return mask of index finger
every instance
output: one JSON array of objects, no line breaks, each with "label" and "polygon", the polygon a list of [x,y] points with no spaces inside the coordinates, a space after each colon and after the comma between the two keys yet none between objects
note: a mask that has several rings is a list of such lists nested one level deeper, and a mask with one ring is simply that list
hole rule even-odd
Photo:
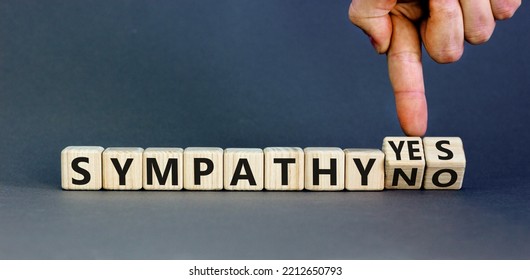
[{"label": "index finger", "polygon": [[389,75],[394,92],[397,112],[398,117],[401,127],[405,134],[412,136],[423,136],[427,128],[427,106],[424,86],[421,56],[421,44],[418,32],[414,24],[402,16],[398,15],[391,15],[393,28],[391,41],[387,56]]}]

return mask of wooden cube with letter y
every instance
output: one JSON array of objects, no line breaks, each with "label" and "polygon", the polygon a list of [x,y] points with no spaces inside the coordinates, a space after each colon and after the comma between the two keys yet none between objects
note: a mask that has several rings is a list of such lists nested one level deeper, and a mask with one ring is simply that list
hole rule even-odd
[{"label": "wooden cube with letter y", "polygon": [[264,185],[264,154],[262,149],[242,148],[230,148],[224,150],[224,188],[227,190],[251,190],[258,191],[263,189]]},{"label": "wooden cube with letter y", "polygon": [[62,188],[66,190],[100,190],[102,187],[102,163],[101,156],[104,148],[97,146],[69,146],[62,150],[61,155],[61,166]]},{"label": "wooden cube with letter y", "polygon": [[102,159],[103,163],[103,189],[110,190],[141,190],[143,185],[142,178],[142,166],[143,148],[107,148],[103,153]]},{"label": "wooden cube with letter y", "polygon": [[422,185],[422,181],[425,167],[425,161],[422,140],[420,137],[385,137],[383,141],[383,147],[382,149],[385,155],[385,189],[420,189]]},{"label": "wooden cube with letter y", "polygon": [[384,189],[384,154],[381,150],[373,149],[344,149],[345,157],[345,169],[346,167],[345,175],[345,189],[352,191],[379,191]]},{"label": "wooden cube with letter y", "polygon": [[464,152],[462,140],[458,137],[425,137],[423,140],[423,144],[425,153],[426,167],[424,182],[424,189],[445,190],[451,189],[456,190],[461,188],[463,180],[466,164],[466,160]]}]

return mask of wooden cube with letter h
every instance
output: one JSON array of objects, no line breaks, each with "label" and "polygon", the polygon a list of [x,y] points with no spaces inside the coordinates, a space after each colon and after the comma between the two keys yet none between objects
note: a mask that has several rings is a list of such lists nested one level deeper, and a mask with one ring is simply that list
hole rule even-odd
[{"label": "wooden cube with letter h", "polygon": [[342,149],[330,147],[310,147],[304,149],[305,157],[305,190],[322,191],[339,191],[344,189],[344,153]]},{"label": "wooden cube with letter h", "polygon": [[456,190],[461,188],[463,180],[466,164],[466,160],[464,152],[462,140],[458,137],[425,137],[423,140],[423,144],[425,153],[426,167],[424,182],[424,189],[443,190],[451,189]]}]

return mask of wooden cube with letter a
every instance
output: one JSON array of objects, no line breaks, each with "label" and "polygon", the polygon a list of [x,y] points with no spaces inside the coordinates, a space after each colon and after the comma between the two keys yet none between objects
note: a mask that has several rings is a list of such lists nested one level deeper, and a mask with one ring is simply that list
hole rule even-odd
[{"label": "wooden cube with letter a", "polygon": [[264,149],[265,161],[265,170],[264,187],[266,190],[277,191],[289,191],[304,190],[304,153],[302,149],[297,147],[269,147]]},{"label": "wooden cube with letter a", "polygon": [[462,140],[458,137],[425,137],[423,140],[423,144],[425,153],[426,167],[424,182],[424,188],[427,189],[443,190],[448,189],[461,189],[466,165],[466,160],[464,152]]},{"label": "wooden cube with letter a", "polygon": [[224,188],[227,190],[251,190],[258,191],[263,189],[264,183],[263,179],[264,175],[264,154],[262,149],[229,148],[224,150]]},{"label": "wooden cube with letter a", "polygon": [[183,149],[179,148],[146,148],[143,154],[143,188],[146,190],[181,190],[183,187]]},{"label": "wooden cube with letter a", "polygon": [[102,162],[101,157],[104,149],[102,147],[90,146],[70,146],[62,150],[61,155],[61,166],[62,188],[66,190],[98,190],[102,188]]},{"label": "wooden cube with letter a", "polygon": [[422,181],[425,167],[425,161],[422,140],[420,137],[385,137],[383,143],[383,147],[382,149],[385,155],[385,189],[420,189],[422,185]]},{"label": "wooden cube with letter a", "polygon": [[381,150],[373,149],[345,149],[345,183],[345,189],[352,191],[376,191],[384,189],[384,178],[385,174],[384,165],[384,154]]},{"label": "wooden cube with letter a", "polygon": [[102,159],[103,161],[103,189],[110,190],[140,190],[143,184],[142,177],[142,170],[143,148],[107,148],[103,153]]},{"label": "wooden cube with letter a", "polygon": [[322,191],[339,191],[344,189],[344,153],[342,149],[330,147],[324,148],[310,147],[304,149],[305,157],[305,190]]},{"label": "wooden cube with letter a", "polygon": [[223,149],[215,147],[189,147],[184,150],[184,189],[189,190],[204,190],[208,191],[215,190],[223,190]]}]

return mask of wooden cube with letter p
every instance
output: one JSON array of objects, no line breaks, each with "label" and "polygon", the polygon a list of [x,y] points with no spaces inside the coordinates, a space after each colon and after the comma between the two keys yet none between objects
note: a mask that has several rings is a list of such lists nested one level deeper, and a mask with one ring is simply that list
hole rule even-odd
[{"label": "wooden cube with letter p", "polygon": [[224,188],[227,190],[251,190],[258,191],[263,189],[264,183],[263,176],[264,178],[264,154],[262,149],[234,148],[230,148],[224,150]]},{"label": "wooden cube with letter p", "polygon": [[97,146],[69,146],[62,150],[61,155],[61,166],[62,188],[66,190],[100,190],[102,187],[102,161],[101,159],[104,148]]},{"label": "wooden cube with letter p", "polygon": [[183,149],[179,148],[146,148],[143,154],[143,188],[146,190],[181,190],[183,187]]},{"label": "wooden cube with letter p", "polygon": [[218,190],[223,190],[223,149],[216,147],[189,147],[184,150],[184,189],[189,190],[203,190],[207,191]]},{"label": "wooden cube with letter p", "polygon": [[319,148],[315,147],[304,148],[305,158],[305,190],[322,191],[339,191],[344,189],[344,153],[342,149],[330,147]]},{"label": "wooden cube with letter p", "polygon": [[142,177],[142,170],[143,148],[107,148],[103,153],[102,159],[103,161],[103,189],[110,190],[140,190],[143,184]]},{"label": "wooden cube with letter p", "polygon": [[441,190],[448,189],[461,189],[466,165],[466,160],[464,152],[462,140],[458,137],[425,137],[423,140],[423,144],[425,153],[426,167],[424,182],[424,188],[427,189]]},{"label": "wooden cube with letter p", "polygon": [[385,189],[420,189],[422,185],[422,181],[425,167],[425,161],[422,140],[420,137],[385,137],[383,141],[383,147],[382,149],[385,155]]}]

